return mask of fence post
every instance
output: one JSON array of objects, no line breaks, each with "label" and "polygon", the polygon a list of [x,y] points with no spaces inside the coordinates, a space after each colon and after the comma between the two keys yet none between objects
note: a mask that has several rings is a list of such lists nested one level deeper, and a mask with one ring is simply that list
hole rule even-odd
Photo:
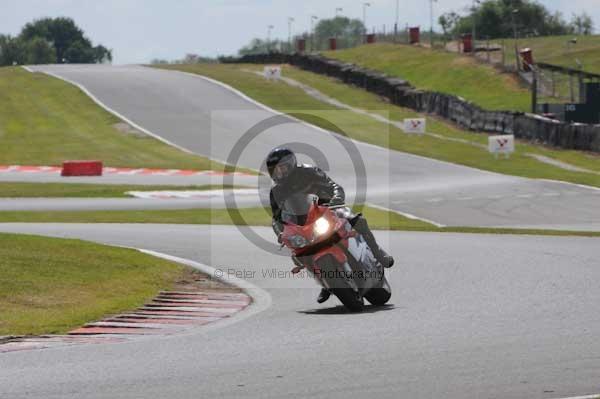
[{"label": "fence post", "polygon": [[537,113],[537,107],[538,77],[537,68],[532,68],[532,78],[533,76],[532,85],[532,113],[535,114]]},{"label": "fence post", "polygon": [[582,96],[581,89],[583,85],[583,79],[582,75],[578,75],[578,85],[577,90],[579,99],[580,102],[584,103],[587,101],[584,99],[582,99]]},{"label": "fence post", "polygon": [[573,77],[572,73],[569,73],[569,80],[570,92],[571,102],[573,103],[575,102],[574,87]]}]

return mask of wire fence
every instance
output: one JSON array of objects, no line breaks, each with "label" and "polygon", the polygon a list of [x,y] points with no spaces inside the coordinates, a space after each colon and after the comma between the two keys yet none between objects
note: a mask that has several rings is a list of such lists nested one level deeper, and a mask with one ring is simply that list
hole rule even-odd
[{"label": "wire fence", "polygon": [[[585,78],[589,78],[583,71],[550,65],[535,64],[531,50],[520,47],[526,44],[526,38],[510,39],[489,39],[483,38],[473,41],[460,37],[420,31],[414,36],[415,29],[387,30],[384,25],[380,31],[374,29],[364,35],[359,35],[352,38],[319,38],[308,35],[304,37],[307,54],[326,50],[350,48],[370,43],[381,43],[410,44],[417,39],[415,44],[425,48],[431,48],[471,56],[479,62],[489,64],[503,72],[512,73],[520,77],[521,84],[531,89],[531,113],[541,114],[554,119],[565,120],[565,110],[569,108],[569,104],[585,103],[585,93],[582,93]],[[290,46],[290,55],[294,52]]]},{"label": "wire fence", "polygon": [[581,87],[583,83],[583,79],[572,74],[565,73],[537,68],[536,71],[538,81],[537,90],[538,102],[553,103],[572,103],[579,102],[581,98]]},{"label": "wire fence", "polygon": [[[335,49],[339,50],[352,48],[369,43],[369,40],[376,43],[410,44],[410,36],[408,28],[396,31],[392,30],[372,30],[362,35],[349,36],[345,35],[341,36],[323,37],[307,33],[294,37],[293,43],[285,43],[274,50],[286,53],[292,53],[298,51],[298,41],[302,40],[304,44],[304,51],[310,53],[332,50],[332,44],[331,40],[335,38]],[[432,36],[430,32],[419,32],[419,39],[418,44],[424,47],[433,47],[439,49],[443,49],[445,45],[442,34],[434,32]],[[370,35],[372,39],[368,39]]]}]

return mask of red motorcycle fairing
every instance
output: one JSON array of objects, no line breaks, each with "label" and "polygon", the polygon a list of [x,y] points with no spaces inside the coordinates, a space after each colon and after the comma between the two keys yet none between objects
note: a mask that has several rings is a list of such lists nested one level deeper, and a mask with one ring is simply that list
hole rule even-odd
[{"label": "red motorcycle fairing", "polygon": [[[304,268],[324,288],[330,290],[350,311],[361,311],[364,306],[363,298],[376,306],[381,306],[388,302],[391,296],[391,290],[385,278],[383,266],[376,261],[366,242],[354,229],[344,213],[317,204],[318,199],[302,198],[293,198],[286,206],[285,215],[282,211],[283,230],[282,241],[292,252],[295,266],[292,272],[297,273]],[[356,271],[365,273],[354,273]]]},{"label": "red motorcycle fairing", "polygon": [[341,247],[337,245],[333,245],[318,252],[313,256],[313,262],[317,262],[321,258],[327,255],[332,255],[339,263],[343,265],[347,260],[347,256],[345,252]]},{"label": "red motorcycle fairing", "polygon": [[[352,229],[347,227],[348,221],[337,216],[332,210],[325,206],[320,206],[315,203],[310,206],[305,225],[298,225],[287,223],[285,224],[282,238],[283,243],[289,248],[291,248],[295,256],[299,258],[310,256],[311,264],[306,266],[316,270],[316,261],[327,255],[332,255],[342,266],[347,260],[347,256],[344,248],[348,247],[348,239],[353,233]],[[314,236],[315,222],[321,217],[325,218],[330,224],[328,232],[317,237]],[[297,236],[301,236],[307,241],[307,245],[301,248],[294,247],[291,238]],[[337,240],[330,245],[321,245],[334,237],[334,235],[338,235]]]}]

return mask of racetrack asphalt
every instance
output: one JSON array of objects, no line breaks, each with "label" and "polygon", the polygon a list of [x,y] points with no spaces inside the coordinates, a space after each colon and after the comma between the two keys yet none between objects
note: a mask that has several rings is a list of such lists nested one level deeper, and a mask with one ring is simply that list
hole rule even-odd
[{"label": "racetrack asphalt", "polygon": [[[450,226],[539,227],[575,230],[600,230],[600,190],[569,184],[502,175],[394,151],[363,143],[356,143],[357,154],[340,145],[350,141],[282,116],[277,126],[268,125],[260,135],[244,145],[237,165],[259,170],[266,153],[277,145],[288,144],[304,153],[308,148],[321,154],[320,165],[352,195],[364,188],[368,202]],[[241,143],[251,129],[276,114],[222,85],[195,75],[137,66],[76,65],[30,66],[31,70],[47,72],[81,85],[107,107],[169,142],[193,152],[219,160],[228,160],[234,147]],[[366,168],[366,177],[356,177],[355,168],[358,159],[362,160]]]},{"label": "racetrack asphalt", "polygon": [[[388,274],[393,291],[391,306],[358,314],[347,313],[334,298],[320,306],[315,301],[318,290],[313,281],[276,274],[292,268],[288,255],[277,256],[255,247],[232,226],[89,224],[0,224],[0,231],[77,238],[109,244],[145,248],[201,262],[250,281],[272,297],[271,306],[247,318],[187,334],[117,344],[80,346],[7,353],[0,356],[0,398],[186,398],[209,397],[239,398],[292,397],[336,398],[359,397],[400,398],[558,398],[600,393],[600,318],[596,317],[599,300],[598,239],[592,238],[400,232],[376,232],[379,241],[395,255],[398,263]],[[358,148],[367,168],[368,201],[450,225],[550,226],[600,230],[599,191],[567,184],[510,177],[418,157],[359,143]],[[223,160],[245,130],[270,113],[215,84],[194,76],[139,67],[76,66],[42,67],[84,84],[93,94],[127,117],[173,142],[204,155]],[[301,124],[269,129],[272,136],[262,137],[245,150],[240,164],[257,169],[268,148],[283,142],[317,143],[323,154],[341,154],[335,138]],[[352,161],[341,156],[329,157],[331,175],[355,193]],[[269,228],[254,228],[263,238],[274,241]]]},{"label": "racetrack asphalt", "polygon": [[[290,397],[333,398],[362,397],[395,398],[556,398],[600,392],[600,319],[596,315],[600,298],[597,238],[506,236],[436,233],[376,232],[377,238],[396,254],[399,263],[387,273],[394,291],[390,307],[357,314],[346,313],[335,298],[320,306],[314,301],[318,291],[314,282],[274,276],[272,270],[288,271],[292,266],[287,256],[278,257],[255,248],[232,227],[220,226],[41,224],[3,224],[0,231],[78,238],[110,244],[142,247],[209,264],[227,273],[233,270],[271,295],[273,305],[260,313],[222,328],[198,330],[189,335],[165,337],[117,344],[80,346],[0,354],[0,397],[13,399],[38,398],[193,398],[204,397],[241,398]],[[267,228],[256,229],[266,239],[273,233]]]}]

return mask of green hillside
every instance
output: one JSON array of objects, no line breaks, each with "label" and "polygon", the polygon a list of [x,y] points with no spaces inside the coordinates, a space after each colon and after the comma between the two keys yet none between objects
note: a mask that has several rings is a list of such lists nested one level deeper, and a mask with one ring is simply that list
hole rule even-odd
[{"label": "green hillside", "polygon": [[375,44],[362,46],[345,50],[324,52],[325,56],[356,64],[365,67],[381,71],[391,76],[402,77],[418,88],[458,95],[487,109],[496,110],[512,110],[529,111],[531,98],[529,91],[518,82],[517,78],[510,74],[501,73],[491,66],[480,63],[470,57],[444,51],[404,45],[384,44]]},{"label": "green hillside", "polygon": [[41,73],[30,73],[18,67],[0,67],[0,165],[20,164],[25,165],[58,165],[68,159],[100,159],[108,166],[196,169],[200,170],[209,169],[222,170],[224,166],[206,158],[186,153],[150,137],[130,129],[114,116],[101,108],[75,86]]}]

